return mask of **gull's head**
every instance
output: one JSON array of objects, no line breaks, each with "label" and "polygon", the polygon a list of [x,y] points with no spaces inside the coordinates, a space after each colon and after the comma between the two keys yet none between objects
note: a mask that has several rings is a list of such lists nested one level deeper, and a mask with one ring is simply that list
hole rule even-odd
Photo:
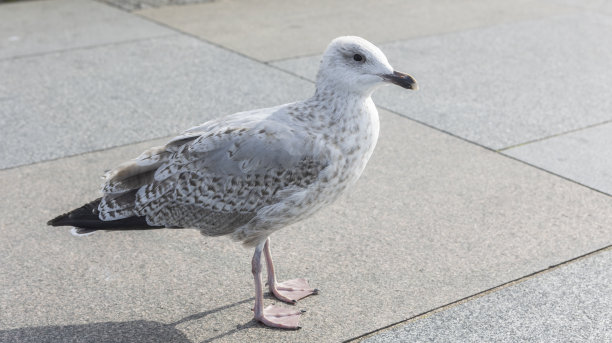
[{"label": "gull's head", "polygon": [[319,71],[317,75],[317,88],[326,88],[331,87],[345,90],[349,92],[370,95],[377,87],[387,84],[395,84],[404,88],[416,90],[418,86],[415,79],[411,76],[394,70],[381,50],[370,42],[362,38],[354,36],[345,36],[334,39],[329,45],[323,55]]}]

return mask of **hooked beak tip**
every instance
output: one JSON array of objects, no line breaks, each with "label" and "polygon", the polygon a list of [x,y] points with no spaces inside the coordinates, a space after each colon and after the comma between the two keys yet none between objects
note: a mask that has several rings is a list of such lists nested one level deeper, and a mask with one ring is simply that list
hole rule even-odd
[{"label": "hooked beak tip", "polygon": [[408,89],[415,90],[419,89],[418,85],[415,79],[411,76],[407,74],[395,71],[391,74],[382,75],[383,79],[401,87]]}]

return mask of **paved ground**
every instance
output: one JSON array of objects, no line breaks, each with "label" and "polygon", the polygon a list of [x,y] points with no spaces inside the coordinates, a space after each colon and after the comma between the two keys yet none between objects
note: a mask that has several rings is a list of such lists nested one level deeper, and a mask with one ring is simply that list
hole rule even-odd
[{"label": "paved ground", "polygon": [[[145,342],[342,341],[360,337],[370,341],[606,341],[612,336],[610,246],[612,242],[612,91],[612,7],[609,2],[561,0],[498,2],[480,0],[423,2],[310,1],[301,4],[267,0],[263,5],[230,0],[146,9],[129,13],[100,1],[51,0],[0,3],[0,169],[0,236],[0,342]],[[415,75],[422,89],[416,93],[388,87],[374,97],[381,113],[381,141],[358,186],[330,208],[273,236],[273,248],[281,278],[304,276],[323,292],[299,303],[307,311],[299,331],[289,332],[265,328],[251,320],[252,292],[249,251],[226,239],[210,239],[190,231],[107,233],[79,239],[44,225],[49,218],[95,197],[102,172],[190,126],[234,111],[274,105],[310,96],[320,53],[331,38],[345,34],[359,34],[378,44],[396,68]]]},{"label": "paved ground", "polygon": [[609,270],[612,263],[612,250],[608,249],[594,256],[587,257],[521,283],[507,287],[422,319],[412,321],[407,325],[371,337],[363,341],[369,343],[394,341],[401,342],[530,342],[612,342],[611,317],[609,312],[612,307],[612,274]]}]

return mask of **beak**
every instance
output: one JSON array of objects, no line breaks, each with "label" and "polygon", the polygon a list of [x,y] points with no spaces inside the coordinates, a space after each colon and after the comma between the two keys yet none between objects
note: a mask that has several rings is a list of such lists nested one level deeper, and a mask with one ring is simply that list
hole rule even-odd
[{"label": "beak", "polygon": [[418,90],[418,85],[416,81],[412,76],[394,70],[393,74],[385,74],[381,76],[384,80],[407,89]]}]

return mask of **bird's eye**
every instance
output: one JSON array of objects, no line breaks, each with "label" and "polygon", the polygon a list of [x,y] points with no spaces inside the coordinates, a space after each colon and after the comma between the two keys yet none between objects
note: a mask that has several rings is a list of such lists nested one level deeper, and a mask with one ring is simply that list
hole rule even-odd
[{"label": "bird's eye", "polygon": [[362,61],[364,59],[362,55],[358,54],[355,54],[353,57],[354,60],[357,61]]}]

